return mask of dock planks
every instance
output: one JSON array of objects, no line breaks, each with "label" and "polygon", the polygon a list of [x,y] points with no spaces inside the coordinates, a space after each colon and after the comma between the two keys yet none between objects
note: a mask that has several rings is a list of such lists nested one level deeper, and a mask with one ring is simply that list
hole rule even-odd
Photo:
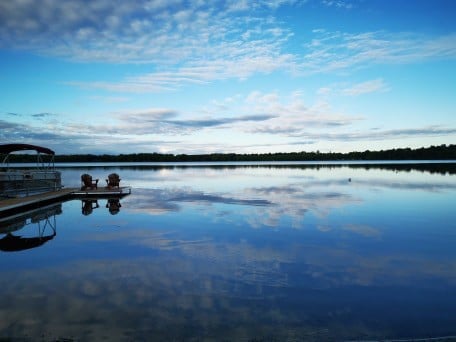
[{"label": "dock planks", "polygon": [[90,196],[97,197],[122,196],[126,195],[131,194],[131,188],[129,187],[122,187],[108,188],[102,187],[104,188],[88,189],[83,190],[79,189],[73,189],[72,193],[71,194],[75,197],[83,197]]}]

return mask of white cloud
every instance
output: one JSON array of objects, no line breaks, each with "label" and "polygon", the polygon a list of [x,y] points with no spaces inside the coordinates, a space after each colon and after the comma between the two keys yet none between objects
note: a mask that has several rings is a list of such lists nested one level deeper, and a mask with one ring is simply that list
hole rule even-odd
[{"label": "white cloud", "polygon": [[[92,82],[69,81],[65,84],[121,92],[156,92],[174,90],[186,84],[206,84],[217,80],[246,79],[258,73],[266,74],[281,71],[304,75],[311,73],[346,71],[375,64],[396,63],[408,63],[432,59],[456,58],[456,33],[440,36],[425,36],[413,33],[392,33],[381,31],[357,33],[331,32],[321,28],[312,31],[314,38],[307,41],[298,42],[299,38],[285,23],[275,18],[275,9],[287,5],[297,5],[297,0],[266,0],[254,2],[236,1],[185,2],[178,0],[166,2],[162,1],[114,2],[106,0],[29,2],[16,0],[0,2],[0,48],[24,49],[41,54],[79,61],[97,61],[115,63],[149,63],[155,66],[155,72],[129,76],[114,82],[101,80]],[[303,52],[285,53],[286,46],[292,39],[303,46]],[[323,4],[330,7],[351,7],[349,2],[337,0],[324,0]],[[378,84],[364,84],[375,88]]]},{"label": "white cloud", "polygon": [[351,9],[355,6],[350,2],[348,1],[334,0],[322,0],[322,2],[325,6],[329,7],[333,7],[347,9]]},{"label": "white cloud", "polygon": [[[240,6],[243,2],[215,1],[205,3],[176,1],[152,1],[114,2],[107,0],[94,0],[89,2],[81,1],[47,1],[43,2],[9,1],[0,3],[0,46],[30,50],[45,55],[57,56],[67,59],[83,61],[100,61],[120,63],[155,63],[164,64],[203,60],[206,56],[210,56],[210,60],[219,60],[221,55],[231,60],[246,48],[251,52],[257,47],[261,47],[271,55],[277,54],[277,43],[286,38],[288,33],[269,17],[263,17],[263,12],[279,6],[290,1],[261,1],[252,6]],[[239,10],[234,17],[226,10],[238,4]],[[251,30],[249,42],[243,41],[241,36]]]},{"label": "white cloud", "polygon": [[289,131],[289,136],[297,137],[319,141],[337,141],[341,142],[354,141],[384,141],[393,139],[397,140],[410,138],[425,137],[452,136],[456,135],[456,128],[450,127],[444,127],[441,125],[431,125],[429,126],[416,127],[396,129],[376,129],[360,131],[355,130],[334,132],[313,132],[309,130],[304,130],[297,132]]},{"label": "white cloud", "polygon": [[[279,71],[301,74],[328,72],[342,70],[346,71],[376,63],[407,63],[432,59],[456,58],[456,33],[440,36],[427,36],[411,33],[392,33],[381,31],[357,33],[331,32],[321,28],[313,30],[314,39],[299,42],[299,37],[293,33],[286,23],[275,18],[277,8],[287,5],[297,5],[304,2],[289,0],[236,1],[186,2],[180,0],[168,1],[157,0],[153,1],[113,2],[108,0],[78,1],[0,1],[0,48],[22,49],[41,54],[79,61],[96,61],[116,63],[149,63],[155,65],[155,72],[126,77],[116,82],[98,81],[88,83],[74,80],[66,84],[123,92],[156,92],[176,89],[185,84],[202,84],[231,78],[246,79],[257,73],[268,73]],[[305,48],[302,52],[285,53],[285,46],[292,39]],[[352,7],[350,2],[338,0],[323,0],[323,5],[330,7]]]},{"label": "white cloud", "polygon": [[269,93],[253,92],[246,97],[244,111],[249,111],[257,113],[269,113],[277,116],[270,120],[256,124],[257,125],[245,129],[252,133],[261,133],[285,135],[297,134],[306,131],[310,128],[322,128],[348,126],[362,118],[337,113],[327,102],[319,101],[307,106],[302,99],[302,95],[299,91],[291,93],[287,96],[281,96],[277,93]]},{"label": "white cloud", "polygon": [[316,37],[309,42],[305,42],[306,52],[300,64],[300,71],[304,73],[311,73],[332,72],[342,70],[353,70],[354,68],[367,67],[373,64],[394,64],[413,63],[433,59],[456,59],[456,33],[436,37],[410,33],[392,33],[381,31],[358,33],[330,32],[323,30],[313,30]]},{"label": "white cloud", "polygon": [[101,101],[104,103],[110,104],[115,103],[119,103],[126,102],[130,101],[130,99],[126,97],[122,97],[118,96],[117,97],[111,96],[90,96],[89,99],[96,101]]},{"label": "white cloud", "polygon": [[[169,55],[160,62],[160,52],[153,52],[148,48],[138,50],[138,47],[127,45],[129,52],[124,54],[122,58],[151,57],[150,61],[158,63],[158,71],[141,75],[131,76],[115,82],[85,82],[71,81],[66,84],[119,92],[157,92],[175,90],[184,85],[197,84],[208,84],[215,81],[237,78],[241,80],[249,78],[258,73],[268,74],[276,71],[287,72],[299,76],[317,73],[326,73],[338,71],[350,73],[359,68],[364,68],[377,64],[407,64],[433,59],[456,59],[456,34],[436,37],[400,33],[396,34],[381,31],[356,34],[315,30],[315,38],[304,44],[304,52],[301,56],[282,52],[284,43],[293,37],[293,33],[283,28],[271,27],[266,31],[262,26],[266,23],[251,19],[259,29],[235,29],[234,24],[227,20],[223,21],[227,28],[208,29],[212,32],[203,35],[208,37],[202,40],[205,46],[195,40],[201,40],[197,36],[180,40],[182,46],[176,47],[171,42],[171,47],[162,47],[166,50],[170,48]],[[382,79],[376,79],[344,89],[344,95],[357,95],[377,91],[389,91]],[[218,43],[212,44],[215,36],[219,37]],[[164,45],[170,38],[163,38]],[[180,59],[183,63],[175,64]]]},{"label": "white cloud", "polygon": [[317,95],[322,96],[326,96],[331,94],[333,90],[331,87],[322,87],[317,90]]},{"label": "white cloud", "polygon": [[386,85],[382,79],[376,79],[372,80],[356,84],[348,88],[346,88],[342,90],[342,94],[350,96],[355,96],[369,93],[378,92],[384,92],[389,90],[388,86]]},{"label": "white cloud", "polygon": [[[276,70],[283,68],[288,64],[292,62],[293,57],[290,55],[267,55],[253,45],[243,51],[239,50],[238,55],[228,59],[223,58],[211,60],[193,62],[184,67],[168,71],[145,74],[133,77],[129,77],[117,82],[82,82],[74,81],[66,82],[67,85],[108,90],[118,92],[130,92],[134,93],[155,92],[175,90],[184,85],[193,84],[207,84],[213,81],[226,79],[237,78],[241,80],[249,77],[256,73],[270,73]],[[224,50],[226,53],[229,49]]]}]

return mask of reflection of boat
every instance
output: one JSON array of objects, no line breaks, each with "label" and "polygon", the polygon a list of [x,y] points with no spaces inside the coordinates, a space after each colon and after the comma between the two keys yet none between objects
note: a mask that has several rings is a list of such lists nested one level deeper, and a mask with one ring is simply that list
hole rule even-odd
[{"label": "reflection of boat", "polygon": [[53,239],[56,234],[55,231],[53,234],[48,236],[30,237],[30,238],[12,235],[13,234],[9,233],[4,237],[0,241],[0,250],[8,252],[13,251],[20,251],[33,248],[38,247],[42,245],[49,240]]},{"label": "reflection of boat", "polygon": [[[19,251],[33,248],[41,246],[46,242],[53,239],[56,234],[56,223],[55,216],[62,213],[61,203],[55,204],[0,219],[0,233],[7,234],[0,239],[0,250],[5,251]],[[14,235],[12,232],[24,229],[31,225],[35,225],[39,231],[32,236]],[[31,233],[23,231],[25,233]]]},{"label": "reflection of boat", "polygon": [[[3,159],[0,169],[0,196],[5,197],[27,196],[33,194],[61,189],[61,176],[60,172],[55,170],[54,165],[54,151],[44,147],[26,144],[5,144],[0,146],[0,154],[6,155]],[[10,167],[10,156],[15,152],[22,151],[37,151],[36,167],[23,169]]]},{"label": "reflection of boat", "polygon": [[49,222],[53,217],[55,221],[55,216],[62,214],[62,207],[60,202],[56,204],[50,205],[27,211],[11,215],[0,219],[0,234],[4,234],[18,230],[32,223],[37,223],[40,227],[41,225],[48,226],[48,225],[55,226],[54,222]]}]

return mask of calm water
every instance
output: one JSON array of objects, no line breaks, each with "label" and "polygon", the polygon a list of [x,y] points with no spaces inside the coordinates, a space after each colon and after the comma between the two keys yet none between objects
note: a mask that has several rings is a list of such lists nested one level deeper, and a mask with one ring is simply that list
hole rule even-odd
[{"label": "calm water", "polygon": [[[115,203],[102,199],[92,203],[75,200],[55,204],[1,224],[0,237],[0,338],[100,340],[317,340],[373,340],[456,336],[456,164],[401,166],[308,166],[288,165],[260,166],[98,167],[62,168],[64,185],[79,186],[80,174],[88,172],[102,183],[110,172],[120,173],[123,184],[132,186],[132,194]],[[26,247],[22,251],[4,251]]]}]

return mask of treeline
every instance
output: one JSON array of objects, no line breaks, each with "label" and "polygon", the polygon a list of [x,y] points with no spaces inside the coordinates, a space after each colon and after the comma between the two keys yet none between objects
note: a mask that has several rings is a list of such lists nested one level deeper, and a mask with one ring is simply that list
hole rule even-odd
[{"label": "treeline", "polygon": [[[231,161],[235,162],[258,161],[345,161],[353,160],[360,161],[391,160],[456,160],[456,145],[441,145],[418,149],[404,148],[375,151],[368,150],[361,152],[337,153],[336,152],[322,153],[318,151],[314,152],[267,153],[255,154],[220,153],[206,154],[178,154],[142,153],[111,155],[105,154],[101,155],[87,154],[55,155],[55,162],[83,162],[87,163],[94,162],[220,162]],[[36,155],[16,154],[10,156],[10,162],[32,162],[36,161]]]},{"label": "treeline", "polygon": [[[324,163],[298,163],[294,164],[282,163],[266,163],[264,164],[248,163],[241,165],[237,164],[215,163],[206,164],[200,163],[188,163],[180,164],[170,163],[152,164],[148,163],[144,164],[138,164],[120,163],[115,166],[120,170],[124,169],[142,171],[152,171],[184,169],[206,168],[217,170],[223,169],[227,170],[229,169],[233,170],[240,167],[250,169],[264,168],[275,169],[300,169],[305,170],[336,169],[343,168],[371,170],[385,170],[399,172],[409,172],[416,171],[425,172],[433,174],[452,175],[456,175],[456,163],[439,162],[425,163],[411,161],[403,163],[386,162],[376,163],[369,162],[347,163],[348,164],[335,162]],[[97,168],[97,164],[87,165],[85,163],[79,166],[85,170],[90,167]],[[78,166],[71,165],[71,169]]]}]

